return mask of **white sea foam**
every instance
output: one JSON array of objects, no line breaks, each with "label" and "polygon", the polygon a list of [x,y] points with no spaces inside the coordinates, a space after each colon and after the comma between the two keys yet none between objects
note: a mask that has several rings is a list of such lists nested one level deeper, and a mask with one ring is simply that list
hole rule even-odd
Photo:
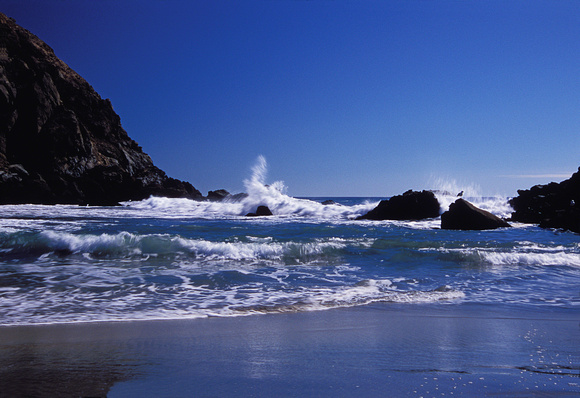
[{"label": "white sea foam", "polygon": [[463,292],[451,289],[437,289],[429,291],[401,291],[392,287],[392,282],[387,279],[380,280],[368,279],[350,286],[342,286],[337,288],[327,287],[310,289],[305,296],[303,291],[291,292],[278,291],[270,297],[261,297],[257,299],[255,305],[234,306],[230,308],[240,311],[252,313],[311,311],[358,306],[381,302],[417,304],[460,299],[466,296]]},{"label": "white sea foam", "polygon": [[279,181],[268,184],[266,180],[267,174],[267,165],[266,160],[263,156],[259,156],[256,163],[253,167],[251,177],[244,181],[247,195],[241,199],[228,199],[218,202],[152,197],[140,202],[124,202],[123,205],[131,209],[147,210],[158,216],[182,216],[205,218],[216,218],[243,216],[256,211],[257,207],[261,205],[267,206],[276,217],[305,217],[319,219],[352,219],[364,214],[375,207],[377,203],[367,203],[351,206],[345,206],[337,204],[324,205],[316,201],[291,197],[286,194],[286,188],[283,182]]},{"label": "white sea foam", "polygon": [[[168,298],[165,290],[152,284],[145,292],[136,293],[121,299],[110,300],[106,295],[92,297],[88,294],[79,293],[58,295],[53,292],[35,293],[35,300],[23,300],[21,296],[8,294],[3,297],[3,320],[0,325],[14,325],[93,322],[105,321],[109,322],[137,320],[188,319],[215,317],[247,316],[256,314],[327,310],[337,308],[352,307],[381,302],[416,304],[455,300],[466,297],[461,291],[382,291],[373,286],[365,287],[359,286],[334,289],[328,288],[313,289],[306,291],[264,291],[258,287],[253,289],[249,286],[217,291],[204,287],[191,286]],[[166,296],[163,307],[151,305],[152,298],[161,294]],[[82,310],[78,306],[82,300]],[[149,308],[136,310],[140,307]]]},{"label": "white sea foam", "polygon": [[[72,291],[60,288],[51,289],[49,284],[45,287],[32,290],[30,299],[15,289],[7,289],[0,291],[3,295],[0,310],[3,314],[3,324],[56,323],[152,319],[178,319],[217,316],[241,316],[262,313],[312,311],[364,305],[377,302],[410,303],[426,303],[464,298],[463,292],[450,289],[438,289],[426,291],[399,291],[389,279],[369,279],[354,283],[344,283],[343,279],[356,274],[356,267],[345,267],[335,270],[336,274],[328,276],[341,283],[330,283],[326,285],[296,286],[285,281],[291,274],[300,275],[304,278],[316,278],[309,270],[299,271],[286,268],[269,268],[261,277],[279,282],[281,286],[277,288],[266,286],[263,282],[241,279],[236,281],[230,280],[217,287],[209,284],[218,276],[206,275],[207,283],[200,284],[189,274],[176,275],[176,270],[166,273],[175,281],[169,284],[161,283],[144,283],[143,277],[131,270],[90,267],[76,277],[85,279],[75,281],[76,288]],[[128,286],[121,295],[111,286]],[[128,285],[128,277],[137,280],[133,286]],[[238,269],[229,277],[235,277],[235,273],[245,274]],[[159,297],[163,297],[163,306],[158,305]]]},{"label": "white sea foam", "polygon": [[[521,244],[510,248],[503,248],[499,247],[495,248],[483,247],[457,248],[438,248],[437,251],[445,253],[457,253],[464,256],[467,261],[480,261],[494,266],[513,265],[536,266],[567,266],[580,267],[580,252],[577,247],[552,246],[548,247],[535,244],[528,242],[518,242]],[[420,250],[429,251],[433,249],[426,248]]]},{"label": "white sea foam", "polygon": [[107,252],[116,251],[124,248],[133,246],[138,237],[127,232],[122,232],[117,234],[83,235],[77,235],[65,232],[49,231],[41,231],[39,243],[44,244],[49,248],[53,250],[69,250],[72,252],[87,252],[91,253],[100,252]]},{"label": "white sea foam", "polygon": [[42,258],[51,252],[67,253],[65,252],[114,257],[120,259],[129,256],[144,256],[188,254],[192,260],[267,260],[281,262],[293,262],[304,263],[315,262],[321,259],[340,255],[340,250],[349,245],[368,247],[371,243],[366,239],[356,238],[348,240],[334,237],[323,239],[319,238],[312,242],[278,242],[270,238],[257,238],[246,241],[213,241],[196,238],[185,238],[177,235],[157,234],[137,235],[125,231],[115,234],[76,234],[50,230],[27,236],[12,243],[4,243],[3,252],[40,253]]},{"label": "white sea foam", "polygon": [[500,252],[488,251],[478,251],[478,253],[485,261],[495,265],[512,265],[516,264],[531,265],[537,265],[552,266],[556,265],[571,266],[580,266],[580,254],[574,253],[559,252],[547,253]]},{"label": "white sea foam", "polygon": [[435,178],[432,182],[436,196],[441,206],[441,213],[447,211],[450,205],[457,200],[459,193],[466,200],[472,203],[476,206],[497,216],[503,218],[507,218],[511,216],[513,209],[509,204],[507,198],[498,195],[492,196],[486,196],[482,195],[480,187],[474,184],[460,184],[456,181],[452,179]]},{"label": "white sea foam", "polygon": [[[242,217],[248,213],[255,212],[258,206],[265,205],[271,209],[275,216],[268,221],[289,218],[297,218],[326,221],[331,220],[350,220],[365,214],[377,205],[378,201],[369,202],[353,205],[328,204],[324,205],[314,200],[295,198],[287,195],[284,183],[280,181],[267,183],[267,162],[263,156],[259,156],[249,178],[243,181],[247,195],[241,199],[227,198],[222,201],[199,201],[183,198],[151,197],[145,200],[123,202],[122,212],[118,207],[93,207],[62,205],[58,206],[25,205],[11,206],[0,206],[0,218],[16,213],[26,214],[28,218],[0,223],[0,228],[44,229],[48,219],[58,217],[67,218],[68,222],[61,227],[70,231],[77,229],[76,219],[82,220],[88,217],[115,218],[121,217],[132,218],[145,218],[150,217],[176,219],[196,218],[209,219],[228,219]],[[466,184],[462,185],[452,180],[435,179],[432,183],[443,212],[457,199],[457,193],[463,191],[463,197],[481,208],[501,217],[509,217],[513,211],[504,197],[494,196],[483,197],[478,186]],[[432,228],[435,224],[429,221],[425,225],[415,222],[408,226],[415,228]],[[253,222],[265,222],[264,218],[247,220]]]}]

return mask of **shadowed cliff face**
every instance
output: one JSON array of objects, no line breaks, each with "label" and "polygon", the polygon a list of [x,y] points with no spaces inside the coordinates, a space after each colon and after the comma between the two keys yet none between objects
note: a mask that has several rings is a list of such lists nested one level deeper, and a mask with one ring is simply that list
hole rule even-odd
[{"label": "shadowed cliff face", "polygon": [[108,205],[127,200],[140,200],[153,195],[175,197],[200,198],[201,194],[191,184],[167,177],[126,133],[109,100],[103,100],[86,81],[59,59],[48,45],[0,12],[0,204],[15,203],[35,203],[52,204],[59,203]]}]

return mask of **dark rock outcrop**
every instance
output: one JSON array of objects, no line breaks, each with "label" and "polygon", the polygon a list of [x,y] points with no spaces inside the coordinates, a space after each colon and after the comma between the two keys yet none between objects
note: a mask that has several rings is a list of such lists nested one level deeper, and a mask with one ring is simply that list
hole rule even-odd
[{"label": "dark rock outcrop", "polygon": [[478,208],[469,202],[463,199],[459,199],[450,205],[449,210],[445,212],[441,215],[441,229],[462,230],[485,230],[506,227],[510,227],[509,223],[498,217],[484,210]]},{"label": "dark rock outcrop", "polygon": [[375,208],[364,215],[356,219],[363,220],[418,220],[439,217],[440,205],[432,191],[421,191],[421,192],[409,190],[402,195],[398,195],[386,200],[381,201]]},{"label": "dark rock outcrop", "polygon": [[546,185],[537,185],[528,190],[518,190],[518,196],[511,199],[510,204],[514,210],[511,220],[526,223],[537,223],[540,227],[547,228],[560,228],[580,233],[580,167],[570,178],[559,183],[552,182]]},{"label": "dark rock outcrop", "polygon": [[209,191],[207,197],[208,200],[215,201],[220,201],[230,196],[230,193],[226,190],[222,189],[218,189],[220,190],[213,191]]},{"label": "dark rock outcrop", "polygon": [[202,198],[201,193],[188,183],[171,178],[154,165],[150,157],[128,136],[108,99],[102,99],[87,82],[57,57],[48,45],[0,12],[0,204],[19,203],[112,205],[124,200],[140,200],[153,195],[172,197]]},{"label": "dark rock outcrop", "polygon": [[273,214],[269,208],[267,206],[261,205],[262,206],[258,206],[256,212],[254,213],[249,213],[245,215],[248,217],[267,216],[272,216]]}]

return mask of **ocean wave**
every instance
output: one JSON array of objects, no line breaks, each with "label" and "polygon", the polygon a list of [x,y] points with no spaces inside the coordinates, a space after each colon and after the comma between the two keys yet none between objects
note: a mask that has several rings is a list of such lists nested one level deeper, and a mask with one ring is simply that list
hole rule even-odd
[{"label": "ocean wave", "polygon": [[282,194],[273,193],[274,188],[268,187],[266,191],[259,195],[255,192],[237,202],[225,200],[220,202],[203,201],[158,197],[151,197],[139,202],[124,202],[123,205],[129,209],[144,212],[151,216],[157,217],[178,218],[222,219],[243,217],[249,213],[255,212],[258,206],[267,206],[274,214],[274,218],[248,218],[247,220],[253,222],[293,217],[318,219],[323,220],[349,220],[365,214],[376,206],[378,202],[369,202],[357,205],[348,206],[337,204],[324,204],[311,200],[290,197]]},{"label": "ocean wave", "polygon": [[366,286],[357,285],[353,287],[347,287],[334,291],[311,291],[311,296],[290,304],[270,303],[264,301],[256,305],[240,305],[232,306],[228,309],[236,312],[249,314],[262,313],[277,313],[324,310],[362,306],[377,303],[422,304],[461,299],[466,296],[463,292],[454,290],[410,291],[383,290],[372,285]]},{"label": "ocean wave", "polygon": [[366,213],[376,206],[378,202],[374,203],[369,202],[351,206],[346,206],[334,203],[325,205],[314,200],[295,198],[287,195],[284,183],[280,181],[268,184],[266,180],[267,172],[267,164],[264,157],[260,156],[252,169],[252,176],[244,181],[247,195],[241,199],[226,199],[218,202],[168,198],[154,197],[138,202],[125,202],[121,204],[131,209],[148,211],[157,216],[185,216],[197,218],[216,218],[239,217],[256,211],[257,207],[261,205],[267,206],[276,217],[306,217],[325,220],[334,219],[353,219]]},{"label": "ocean wave", "polygon": [[477,250],[476,253],[483,261],[493,265],[527,265],[550,266],[569,266],[580,267],[580,254],[571,252],[560,251],[548,252],[503,252],[483,250]]},{"label": "ocean wave", "polygon": [[470,263],[481,263],[495,266],[512,265],[535,266],[565,266],[580,267],[580,253],[577,246],[572,247],[558,246],[544,246],[526,243],[513,247],[483,247],[455,248],[421,249],[424,251],[435,251],[452,256],[455,261],[459,262],[464,261]]},{"label": "ocean wave", "polygon": [[[240,199],[225,199],[218,202],[156,197],[151,197],[139,202],[124,202],[123,205],[129,209],[148,212],[157,217],[227,218],[244,216],[249,213],[255,212],[258,206],[263,205],[270,209],[276,218],[286,218],[291,217],[321,220],[352,220],[368,212],[377,206],[378,201],[367,201],[363,203],[354,205],[343,205],[335,203],[325,204],[309,199],[291,197],[286,194],[287,189],[282,181],[276,181],[270,184],[266,183],[267,169],[267,164],[264,157],[260,156],[252,169],[251,177],[244,181],[247,195]],[[448,209],[450,204],[457,200],[456,192],[463,192],[463,197],[478,207],[502,218],[508,218],[513,211],[506,198],[501,196],[482,196],[477,187],[473,186],[462,187],[453,182],[438,180],[434,192],[441,206],[441,214]],[[434,228],[439,226],[439,220],[427,220],[422,222],[409,222],[404,225],[413,228]],[[257,218],[250,221],[256,222]]]},{"label": "ocean wave", "polygon": [[[350,285],[279,288],[268,287],[254,281],[248,276],[244,284],[242,275],[235,276],[228,272],[229,282],[217,287],[210,283],[211,275],[202,276],[209,282],[199,283],[189,277],[174,278],[173,283],[157,283],[144,285],[140,282],[121,291],[117,289],[105,289],[101,284],[79,287],[74,292],[58,290],[36,289],[30,293],[30,298],[13,291],[0,291],[3,297],[0,309],[4,325],[17,324],[58,323],[133,320],[173,319],[244,316],[257,314],[314,311],[360,306],[378,302],[393,303],[418,304],[461,299],[465,296],[463,292],[446,287],[425,291],[402,291],[395,288],[390,280],[364,280]],[[236,283],[230,282],[237,278]]]},{"label": "ocean wave", "polygon": [[[371,200],[356,204],[346,205],[335,203],[323,204],[315,200],[291,197],[286,193],[287,189],[282,181],[267,182],[267,163],[264,157],[260,156],[253,167],[250,177],[244,181],[246,195],[240,199],[228,198],[221,201],[204,201],[181,198],[152,197],[139,201],[129,201],[121,203],[123,207],[96,207],[65,205],[50,206],[38,205],[6,205],[0,207],[0,226],[3,230],[14,229],[42,229],[54,219],[67,220],[60,227],[64,229],[73,230],[82,227],[79,223],[88,219],[119,218],[198,219],[244,219],[251,223],[283,221],[289,219],[304,219],[318,221],[343,221],[353,220],[378,206],[379,200]],[[497,196],[482,196],[478,187],[470,185],[461,186],[454,181],[439,179],[433,182],[436,196],[441,205],[441,212],[446,211],[451,203],[457,199],[457,193],[462,191],[464,197],[478,207],[506,219],[513,211],[508,202],[508,198]],[[440,221],[436,219],[423,221],[403,222],[405,227],[417,229],[430,229],[439,227]],[[266,205],[273,213],[275,217],[257,218],[245,218],[246,214],[255,212],[259,205]],[[22,218],[18,220],[13,218],[12,214],[22,214]]]},{"label": "ocean wave", "polygon": [[349,241],[338,238],[316,239],[311,242],[279,242],[272,239],[254,239],[227,241],[212,241],[201,239],[185,238],[179,235],[159,234],[140,235],[124,232],[113,234],[77,234],[55,231],[25,233],[17,232],[0,238],[0,255],[34,255],[38,256],[49,253],[54,253],[60,256],[74,254],[86,254],[96,257],[121,258],[127,257],[174,256],[186,254],[193,260],[228,260],[243,261],[266,260],[287,263],[312,263],[323,260],[330,260],[334,257],[340,256],[341,250],[351,244],[358,245],[367,245],[366,240],[355,239]]}]

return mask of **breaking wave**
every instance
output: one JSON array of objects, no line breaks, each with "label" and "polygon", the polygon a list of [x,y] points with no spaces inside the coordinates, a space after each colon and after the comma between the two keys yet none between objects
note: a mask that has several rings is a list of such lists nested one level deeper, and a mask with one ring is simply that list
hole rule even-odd
[{"label": "breaking wave", "polygon": [[43,231],[36,233],[17,233],[0,238],[0,256],[56,254],[60,256],[76,254],[90,255],[94,257],[127,258],[158,256],[170,256],[177,257],[185,255],[197,260],[237,260],[250,261],[267,260],[281,262],[311,263],[323,259],[328,260],[333,256],[339,255],[341,249],[354,242],[347,242],[338,238],[320,239],[314,242],[277,242],[267,238],[261,242],[253,237],[237,238],[229,242],[185,238],[177,235],[161,234],[140,235],[123,232],[116,234],[104,234],[96,235],[49,231]]},{"label": "breaking wave", "polygon": [[419,250],[428,251],[436,251],[450,256],[459,261],[464,261],[467,263],[488,264],[494,266],[557,266],[580,267],[580,247],[577,243],[567,246],[549,246],[541,245],[530,242],[515,242],[513,245],[480,247],[450,248],[443,247],[435,249],[425,248]]},{"label": "breaking wave", "polygon": [[231,197],[219,202],[153,197],[140,202],[124,202],[123,205],[133,209],[148,210],[157,215],[169,215],[205,218],[222,218],[242,216],[255,211],[259,205],[266,205],[277,217],[306,217],[326,220],[331,219],[353,219],[366,213],[376,206],[378,202],[371,202],[350,206],[346,206],[334,203],[326,205],[312,200],[291,197],[286,194],[286,188],[283,182],[279,181],[270,184],[266,183],[267,171],[267,162],[263,156],[259,156],[256,163],[252,168],[252,176],[244,181],[247,196],[241,198]]},{"label": "breaking wave", "polygon": [[501,218],[509,218],[513,212],[513,208],[508,204],[508,198],[501,196],[483,196],[479,187],[473,184],[460,184],[456,181],[452,179],[435,178],[432,182],[434,188],[434,192],[440,204],[442,213],[448,210],[450,205],[457,200],[459,195],[481,209],[489,212]]},{"label": "breaking wave", "polygon": [[[344,205],[336,203],[324,204],[313,200],[290,197],[286,193],[287,189],[282,180],[267,184],[267,162],[263,156],[259,156],[252,170],[250,178],[244,180],[246,195],[233,196],[217,202],[157,197],[153,197],[139,202],[124,202],[123,204],[128,210],[149,211],[152,216],[161,217],[178,217],[207,218],[211,219],[239,217],[256,211],[257,207],[261,205],[267,206],[277,218],[306,218],[320,220],[350,220],[365,214],[376,206],[380,200],[369,201],[353,205]],[[441,206],[441,214],[448,209],[450,204],[457,200],[457,193],[462,192],[464,197],[478,207],[502,218],[508,218],[513,211],[506,198],[499,196],[482,196],[478,187],[473,185],[461,186],[453,180],[436,179],[432,182],[436,196]]]}]

